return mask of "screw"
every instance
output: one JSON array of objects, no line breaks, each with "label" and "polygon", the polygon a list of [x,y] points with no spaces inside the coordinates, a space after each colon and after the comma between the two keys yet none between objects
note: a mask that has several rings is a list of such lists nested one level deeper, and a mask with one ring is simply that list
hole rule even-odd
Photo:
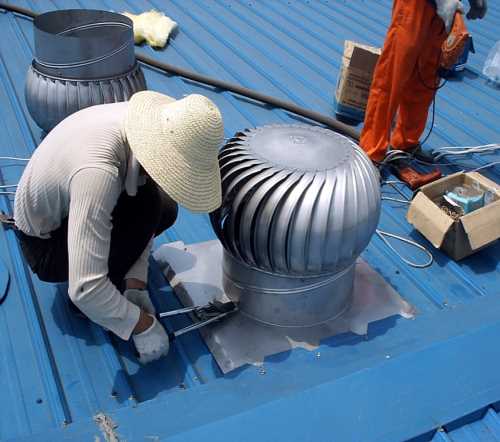
[{"label": "screw", "polygon": [[261,375],[265,375],[266,373],[266,371],[264,367],[261,367],[259,371],[260,376]]},{"label": "screw", "polygon": [[194,381],[198,381],[200,379],[196,376],[194,377],[193,378]]},{"label": "screw", "polygon": [[69,423],[65,418],[62,423],[62,426],[65,427],[69,425]]},{"label": "screw", "polygon": [[183,383],[182,382],[179,386],[180,389],[186,390],[186,385]]},{"label": "screw", "polygon": [[316,353],[316,358],[320,359],[319,358],[321,357],[321,353],[319,352]]},{"label": "screw", "polygon": [[111,393],[111,397],[116,398],[118,396],[117,392],[113,390]]}]

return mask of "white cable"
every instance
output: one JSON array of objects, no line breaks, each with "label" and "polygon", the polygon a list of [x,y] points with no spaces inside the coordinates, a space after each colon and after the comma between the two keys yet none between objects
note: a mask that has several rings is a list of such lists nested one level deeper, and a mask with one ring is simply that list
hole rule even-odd
[{"label": "white cable", "polygon": [[30,161],[30,158],[22,158],[6,156],[0,156],[0,160],[12,160],[26,162]]},{"label": "white cable", "polygon": [[385,200],[397,202],[406,204],[410,204],[410,201],[401,199],[399,198],[390,197],[386,196],[382,196],[381,199],[381,200]]},{"label": "white cable", "polygon": [[[31,158],[23,158],[7,156],[0,156],[0,160],[11,160],[25,162],[29,162]],[[3,185],[0,185],[0,189],[13,188],[18,186],[18,184],[7,184]],[[0,195],[15,195],[16,193],[17,192],[9,191],[0,191]]]},{"label": "white cable", "polygon": [[408,198],[396,185],[398,184],[402,185],[407,186],[407,184],[399,180],[385,180],[381,182],[381,186],[382,188],[385,184],[390,186],[398,193],[403,197],[401,198],[396,198],[382,195],[380,200],[385,200],[397,202],[406,204],[410,204],[411,201]]},{"label": "white cable", "polygon": [[[416,242],[404,237],[397,235],[378,229],[377,228],[376,233],[389,248],[404,262],[408,265],[415,268],[426,268],[432,265],[434,259],[432,253],[423,246]],[[417,263],[409,260],[402,256],[389,242],[385,237],[388,237],[404,242],[413,246],[421,250],[429,256],[429,260],[423,263]]]},{"label": "white cable", "polygon": [[462,155],[483,153],[494,152],[500,150],[500,144],[496,143],[492,144],[477,146],[453,147],[435,149],[435,152],[438,152],[433,159],[437,160],[442,157],[446,155]]},{"label": "white cable", "polygon": [[436,155],[436,157],[440,157],[444,155],[461,155],[477,153],[492,152],[496,151],[500,149],[500,146],[490,146],[492,147],[473,148],[457,150],[449,150],[439,151],[441,152]]},{"label": "white cable", "polygon": [[500,161],[496,161],[496,162],[489,163],[483,166],[481,166],[475,169],[471,170],[471,172],[476,172],[483,169],[491,167],[495,165],[500,164]]},{"label": "white cable", "polygon": [[383,181],[382,181],[381,185],[389,184],[390,185],[398,184],[406,186],[408,186],[408,184],[402,181],[398,180],[385,180]]},{"label": "white cable", "polygon": [[463,150],[473,148],[481,148],[498,146],[500,144],[498,143],[492,143],[488,144],[475,146],[449,146],[437,148],[434,149],[434,151],[453,150]]},{"label": "white cable", "polygon": [[433,158],[436,160],[440,160],[442,157],[447,156],[457,156],[466,155],[479,154],[492,153],[498,150],[500,150],[500,146],[499,148],[483,150],[472,150],[466,151],[448,152],[444,152],[440,153]]}]

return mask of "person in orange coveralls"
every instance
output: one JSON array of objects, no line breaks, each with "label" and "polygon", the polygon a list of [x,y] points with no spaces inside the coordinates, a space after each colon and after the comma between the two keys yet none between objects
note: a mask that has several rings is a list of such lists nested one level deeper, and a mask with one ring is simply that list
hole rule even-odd
[{"label": "person in orange coveralls", "polygon": [[[373,161],[380,162],[384,157],[389,147],[400,150],[412,150],[419,146],[419,139],[425,128],[429,107],[434,97],[439,80],[438,73],[442,45],[452,26],[456,11],[463,12],[463,6],[460,0],[393,0],[392,21],[388,30],[384,46],[375,70],[366,111],[364,126],[360,140],[360,145]],[[483,18],[487,9],[487,0],[469,0],[471,8],[467,15],[469,19]],[[392,123],[398,111],[394,129]]]}]

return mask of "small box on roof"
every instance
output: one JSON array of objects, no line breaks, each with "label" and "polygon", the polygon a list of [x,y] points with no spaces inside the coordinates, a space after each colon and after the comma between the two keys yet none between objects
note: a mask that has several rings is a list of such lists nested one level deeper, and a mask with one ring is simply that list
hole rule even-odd
[{"label": "small box on roof", "polygon": [[455,260],[459,260],[469,256],[500,238],[500,186],[477,172],[465,173],[461,172],[443,178],[422,187],[411,202],[407,215],[407,220],[437,248],[442,250]]},{"label": "small box on roof", "polygon": [[342,116],[361,121],[363,120],[372,81],[374,71],[382,49],[346,40],[344,46],[344,50],[341,69],[340,69],[335,97],[336,107],[336,113]]}]

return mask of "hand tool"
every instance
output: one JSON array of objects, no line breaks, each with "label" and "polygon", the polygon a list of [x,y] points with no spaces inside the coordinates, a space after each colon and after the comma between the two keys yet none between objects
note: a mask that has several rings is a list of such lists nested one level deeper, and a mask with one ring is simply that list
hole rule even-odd
[{"label": "hand tool", "polygon": [[172,341],[176,338],[184,334],[201,328],[207,325],[221,320],[229,315],[238,311],[238,307],[236,303],[230,301],[224,302],[215,300],[204,306],[197,306],[187,307],[160,313],[158,317],[162,318],[174,316],[186,313],[192,313],[193,315],[198,321],[184,328],[168,333],[170,340]]}]

